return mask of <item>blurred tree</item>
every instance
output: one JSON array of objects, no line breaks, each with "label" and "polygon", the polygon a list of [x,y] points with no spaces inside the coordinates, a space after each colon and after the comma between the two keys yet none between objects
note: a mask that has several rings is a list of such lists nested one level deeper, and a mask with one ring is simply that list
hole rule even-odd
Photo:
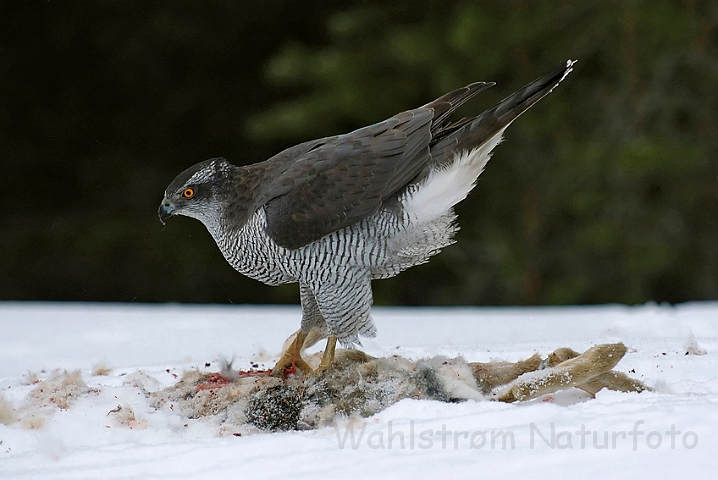
[{"label": "blurred tree", "polygon": [[293,38],[309,45],[324,42],[320,2],[302,1],[180,2],[166,1],[1,2],[0,16],[0,83],[3,87],[0,108],[0,150],[6,181],[0,237],[0,299],[151,301],[297,301],[291,291],[266,289],[232,271],[197,222],[172,222],[164,233],[155,215],[166,184],[182,169],[207,157],[225,155],[241,162],[258,161],[272,154],[245,139],[241,130],[245,119],[277,94],[262,82],[261,66],[280,44]]},{"label": "blurred tree", "polygon": [[303,87],[306,94],[278,104],[252,119],[248,127],[255,138],[292,141],[346,131],[428,101],[449,90],[476,80],[497,80],[495,91],[465,107],[465,112],[478,112],[566,58],[580,58],[576,73],[556,93],[529,112],[507,131],[508,142],[498,148],[475,193],[457,208],[463,230],[458,243],[430,263],[374,287],[379,302],[419,304],[488,303],[509,304],[677,301],[718,297],[717,218],[718,181],[716,119],[718,92],[716,45],[717,8],[714,2],[531,2],[458,2],[423,2],[419,12],[409,16],[402,6],[364,5],[332,15],[327,22],[331,44],[315,49],[291,41],[268,63],[267,76],[276,86]]},{"label": "blurred tree", "polygon": [[480,79],[499,83],[458,113],[477,113],[565,59],[578,58],[577,69],[561,87],[512,126],[471,196],[457,208],[462,228],[457,243],[429,263],[374,285],[378,304],[545,304],[700,300],[718,298],[718,56],[718,3],[706,0],[664,1],[512,2],[355,0],[336,4],[319,0],[156,2],[3,2],[0,6],[0,155],[5,179],[0,235],[0,299],[222,302],[296,302],[296,287],[269,288],[238,275],[227,265],[198,221],[171,221],[164,230],[155,219],[162,192],[174,175],[196,161],[222,155],[239,164],[259,161],[296,142],[353,129],[422,104],[451,89]]}]

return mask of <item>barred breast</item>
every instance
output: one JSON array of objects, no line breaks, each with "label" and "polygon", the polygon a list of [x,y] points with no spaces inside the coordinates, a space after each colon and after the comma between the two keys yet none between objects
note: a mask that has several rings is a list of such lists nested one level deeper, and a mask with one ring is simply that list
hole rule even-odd
[{"label": "barred breast", "polygon": [[277,285],[296,282],[307,282],[325,273],[327,268],[336,272],[344,268],[355,268],[366,269],[372,279],[389,278],[408,268],[425,262],[444,247],[453,243],[453,235],[457,229],[453,212],[448,212],[431,222],[421,223],[414,221],[406,212],[384,209],[358,223],[337,231],[299,249],[287,249],[276,244],[266,233],[266,221],[264,209],[259,209],[239,231],[222,231],[218,224],[211,233],[226,260],[240,273],[269,285]]}]

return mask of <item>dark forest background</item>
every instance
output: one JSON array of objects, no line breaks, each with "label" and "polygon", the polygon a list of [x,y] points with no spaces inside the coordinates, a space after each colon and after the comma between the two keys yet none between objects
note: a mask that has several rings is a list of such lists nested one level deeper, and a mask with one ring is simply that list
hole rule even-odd
[{"label": "dark forest background", "polygon": [[511,126],[472,195],[457,208],[462,228],[454,245],[427,264],[373,285],[377,304],[571,304],[718,299],[718,4],[715,0],[538,2],[534,1],[220,1],[21,1],[0,2],[0,300],[280,303],[297,301],[297,286],[267,287],[233,272],[198,221],[178,217],[162,228],[156,214],[165,186],[184,168],[209,157],[224,156],[235,164],[254,163],[302,140],[349,131],[427,102],[445,92],[474,81],[496,81],[497,85],[468,104],[462,113],[477,113],[567,59],[579,59],[576,69],[560,87]]}]

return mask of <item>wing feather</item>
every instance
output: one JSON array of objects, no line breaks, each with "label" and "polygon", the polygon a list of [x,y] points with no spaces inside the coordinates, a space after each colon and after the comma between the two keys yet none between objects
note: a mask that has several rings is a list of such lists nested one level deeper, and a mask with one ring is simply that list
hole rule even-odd
[{"label": "wing feather", "polygon": [[454,148],[460,140],[452,135],[473,124],[474,118],[448,123],[449,116],[462,104],[478,93],[490,87],[493,83],[478,82],[448,93],[420,108],[400,113],[384,121],[347,134],[323,139],[294,147],[269,160],[282,166],[269,169],[275,173],[263,185],[255,206],[265,208],[268,235],[278,244],[287,248],[300,248],[337,230],[353,224],[378,211],[384,203],[408,185],[424,175],[430,168],[433,153]]},{"label": "wing feather", "polygon": [[287,248],[299,248],[341,228],[352,224],[378,211],[384,200],[395,194],[422,170],[429,158],[430,131],[433,111],[425,107],[399,114],[383,122],[326,140],[323,144],[315,146],[286,165],[273,181],[267,183],[263,195],[266,199],[267,234],[278,244]]}]

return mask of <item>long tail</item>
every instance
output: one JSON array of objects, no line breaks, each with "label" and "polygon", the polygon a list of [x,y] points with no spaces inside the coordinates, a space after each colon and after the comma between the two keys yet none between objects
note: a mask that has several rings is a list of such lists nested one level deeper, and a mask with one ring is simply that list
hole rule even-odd
[{"label": "long tail", "polygon": [[457,152],[478,147],[506,128],[514,120],[548,94],[572,71],[575,61],[570,60],[551,72],[537,79],[506,98],[490,109],[475,117],[465,118],[441,127],[433,132],[432,149],[432,156],[438,159],[445,150],[451,150]]},{"label": "long tail", "polygon": [[[500,143],[503,132],[511,122],[549,93],[569,74],[575,61],[567,61],[565,65],[534,81],[508,97],[492,108],[475,117],[466,118],[446,125],[439,125],[434,134],[431,149],[433,161],[427,173],[418,184],[416,190],[411,190],[403,201],[404,209],[418,223],[427,224],[436,220],[449,213],[452,207],[465,198],[475,185],[491,155],[493,149]],[[446,95],[429,105],[437,104],[442,108],[441,121],[445,119],[445,112],[452,112],[459,104],[485,88],[491,84],[471,84],[464,90],[458,90]],[[448,102],[443,99],[450,95],[456,101]]]}]

